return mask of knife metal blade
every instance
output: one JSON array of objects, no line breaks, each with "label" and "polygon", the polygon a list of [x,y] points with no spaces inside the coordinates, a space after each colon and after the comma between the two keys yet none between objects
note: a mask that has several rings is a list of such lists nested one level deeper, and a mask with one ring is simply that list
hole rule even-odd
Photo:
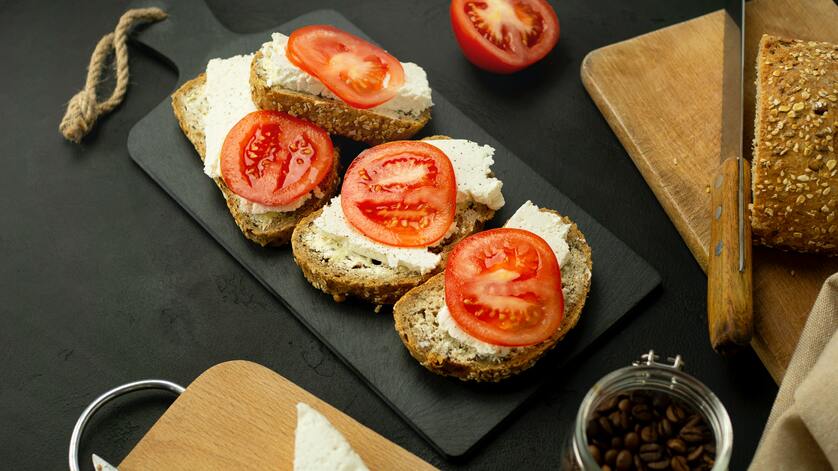
[{"label": "knife metal blade", "polygon": [[738,179],[738,203],[737,207],[738,225],[738,244],[739,272],[745,271],[744,229],[745,225],[744,181],[742,168],[745,162],[743,157],[744,97],[744,80],[745,0],[728,0],[725,9],[727,14],[724,33],[724,52],[721,138],[720,159],[720,164],[731,158],[736,158],[739,164]]},{"label": "knife metal blade", "polygon": [[711,342],[714,349],[721,353],[732,353],[750,342],[753,328],[751,277],[751,237],[749,209],[750,195],[749,183],[750,179],[749,165],[744,156],[743,142],[745,5],[745,0],[726,0],[724,20],[722,103],[720,151],[720,168],[712,189],[711,235],[708,264],[708,323]]},{"label": "knife metal blade", "polygon": [[118,471],[117,467],[111,465],[106,461],[102,458],[95,454],[92,455],[92,460],[94,467],[94,471]]}]

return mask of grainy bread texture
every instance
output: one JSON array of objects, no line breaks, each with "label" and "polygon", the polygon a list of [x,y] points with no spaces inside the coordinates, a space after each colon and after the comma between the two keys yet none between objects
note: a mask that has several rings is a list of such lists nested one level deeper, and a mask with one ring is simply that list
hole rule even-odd
[{"label": "grainy bread texture", "polygon": [[409,139],[425,126],[430,119],[430,108],[426,110],[417,118],[405,115],[384,114],[353,108],[341,101],[289,90],[276,86],[267,86],[265,69],[266,65],[261,52],[256,52],[251,67],[251,89],[254,103],[261,109],[279,110],[315,123],[330,133],[373,145],[389,141]]},{"label": "grainy bread texture", "polygon": [[[221,177],[213,179],[221,191],[228,207],[236,223],[247,238],[263,246],[270,245],[274,246],[283,245],[289,242],[294,228],[299,221],[309,214],[318,209],[334,195],[338,189],[339,178],[338,173],[338,156],[336,147],[335,152],[335,164],[331,172],[319,186],[319,195],[313,195],[299,208],[290,212],[271,212],[263,214],[253,214],[241,210],[242,199],[229,189]],[[206,75],[202,74],[183,84],[172,96],[173,110],[181,129],[194,146],[203,162],[205,156],[205,144],[204,121],[208,111],[208,106],[205,93]]]},{"label": "grainy bread texture", "polygon": [[[532,346],[510,348],[500,355],[480,353],[472,346],[454,338],[438,324],[437,315],[445,303],[444,290],[444,273],[437,274],[426,283],[411,290],[394,305],[395,328],[410,353],[422,366],[435,373],[467,380],[486,382],[496,382],[517,374],[533,366],[543,355],[554,347],[578,322],[590,289],[592,262],[591,250],[581,232],[567,217],[562,217],[564,222],[572,225],[567,237],[570,250],[568,262],[561,268],[565,307],[564,317],[560,327],[549,339]],[[552,211],[547,208],[540,211]]]},{"label": "grainy bread texture", "polygon": [[838,154],[835,150],[838,127],[838,45],[828,43],[786,39],[765,35],[761,39],[757,60],[757,85],[754,151],[752,174],[753,199],[752,220],[754,238],[760,244],[803,252],[838,254],[838,176]]},{"label": "grainy bread texture", "polygon": [[436,269],[428,273],[424,274],[401,267],[394,268],[360,257],[355,257],[337,250],[326,252],[319,248],[324,245],[321,240],[323,236],[314,225],[314,221],[322,210],[313,213],[301,221],[293,232],[292,247],[294,258],[306,278],[313,286],[330,295],[339,302],[350,296],[364,300],[378,305],[393,304],[409,290],[421,284],[443,269],[448,252],[461,239],[481,229],[484,223],[492,218],[494,212],[485,206],[474,203],[459,211],[456,217],[457,231],[432,250],[443,255],[442,260]]},{"label": "grainy bread texture", "polygon": [[[394,268],[360,257],[355,257],[339,250],[326,253],[321,249],[323,236],[313,223],[322,210],[313,213],[300,222],[292,235],[292,248],[295,261],[300,267],[306,279],[315,287],[333,296],[335,301],[340,302],[351,296],[376,304],[393,304],[409,290],[423,283],[443,269],[447,254],[459,240],[482,229],[484,223],[494,217],[494,211],[482,204],[472,202],[464,206],[458,206],[456,217],[456,231],[430,250],[442,254],[442,260],[436,269],[426,274],[422,274],[403,267]],[[451,139],[445,136],[431,136],[422,140]]]}]

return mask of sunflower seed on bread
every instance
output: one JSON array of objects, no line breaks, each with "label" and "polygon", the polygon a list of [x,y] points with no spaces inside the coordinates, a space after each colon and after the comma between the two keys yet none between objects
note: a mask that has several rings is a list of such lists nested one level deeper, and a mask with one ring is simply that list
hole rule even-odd
[{"label": "sunflower seed on bread", "polygon": [[836,150],[838,134],[838,45],[822,42],[796,40],[764,35],[760,42],[757,60],[755,137],[752,170],[753,205],[752,212],[753,235],[756,242],[768,246],[803,252],[838,254],[838,154]]}]

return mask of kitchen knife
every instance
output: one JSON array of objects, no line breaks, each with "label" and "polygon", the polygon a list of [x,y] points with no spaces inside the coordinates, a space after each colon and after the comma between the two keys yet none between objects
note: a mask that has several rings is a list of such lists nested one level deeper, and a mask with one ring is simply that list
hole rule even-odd
[{"label": "kitchen knife", "polygon": [[745,4],[744,0],[726,0],[725,12],[723,68],[722,119],[720,155],[720,167],[712,185],[711,234],[708,265],[708,321],[710,338],[713,349],[722,354],[732,353],[750,342],[753,328],[753,304],[752,293],[750,199],[750,171],[748,162],[743,155],[743,99]]},{"label": "kitchen knife", "polygon": [[92,454],[92,459],[95,471],[118,471],[118,469],[107,462],[96,454]]}]

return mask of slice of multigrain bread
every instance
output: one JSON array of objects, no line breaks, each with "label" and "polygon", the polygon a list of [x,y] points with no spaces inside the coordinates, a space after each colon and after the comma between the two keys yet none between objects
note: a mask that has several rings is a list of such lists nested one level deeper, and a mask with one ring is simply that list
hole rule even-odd
[{"label": "slice of multigrain bread", "polygon": [[564,316],[560,328],[548,339],[534,346],[509,348],[498,354],[479,353],[473,346],[454,338],[438,324],[437,315],[445,303],[444,288],[444,273],[437,274],[426,283],[411,290],[394,305],[395,328],[410,353],[422,366],[437,374],[456,377],[460,379],[487,382],[497,382],[526,370],[551,349],[577,324],[590,289],[592,262],[591,250],[579,228],[566,217],[562,217],[563,221],[572,225],[566,237],[570,250],[567,262],[561,267],[564,298]]},{"label": "slice of multigrain bread", "polygon": [[838,132],[838,44],[787,39],[764,35],[760,42],[757,60],[755,137],[752,173],[753,201],[752,222],[755,241],[764,245],[803,252],[838,254],[838,153],[835,149]]},{"label": "slice of multigrain bread", "polygon": [[[361,299],[378,305],[394,303],[411,289],[423,283],[442,270],[448,253],[458,241],[482,229],[483,225],[494,216],[495,211],[480,203],[472,202],[465,205],[458,205],[456,217],[456,231],[430,250],[442,254],[442,260],[434,270],[424,274],[401,267],[394,268],[362,257],[355,257],[336,247],[325,248],[320,231],[313,225],[322,210],[312,213],[299,223],[292,236],[292,248],[294,257],[305,277],[313,286],[330,295],[338,302],[343,301],[349,296]],[[422,140],[449,139],[445,136],[432,136]]]},{"label": "slice of multigrain bread", "polygon": [[254,56],[251,67],[251,90],[254,103],[261,109],[278,110],[310,121],[320,126],[328,132],[372,145],[397,140],[409,139],[424,127],[430,119],[430,107],[417,117],[393,114],[385,114],[354,108],[337,99],[332,99],[285,89],[278,86],[268,86],[267,81],[266,63],[260,50]]},{"label": "slice of multigrain bread", "polygon": [[[263,214],[251,214],[241,209],[242,199],[228,188],[221,177],[212,179],[219,188],[236,223],[247,238],[262,246],[274,246],[283,245],[289,242],[294,228],[300,220],[318,209],[334,195],[338,189],[339,178],[338,171],[338,149],[335,148],[335,164],[331,173],[320,185],[317,194],[312,195],[300,208],[289,212],[271,212]],[[202,74],[197,77],[184,83],[172,96],[173,110],[181,129],[194,146],[202,161],[204,160],[206,151],[205,145],[204,122],[208,109],[205,91],[206,75]]]}]

